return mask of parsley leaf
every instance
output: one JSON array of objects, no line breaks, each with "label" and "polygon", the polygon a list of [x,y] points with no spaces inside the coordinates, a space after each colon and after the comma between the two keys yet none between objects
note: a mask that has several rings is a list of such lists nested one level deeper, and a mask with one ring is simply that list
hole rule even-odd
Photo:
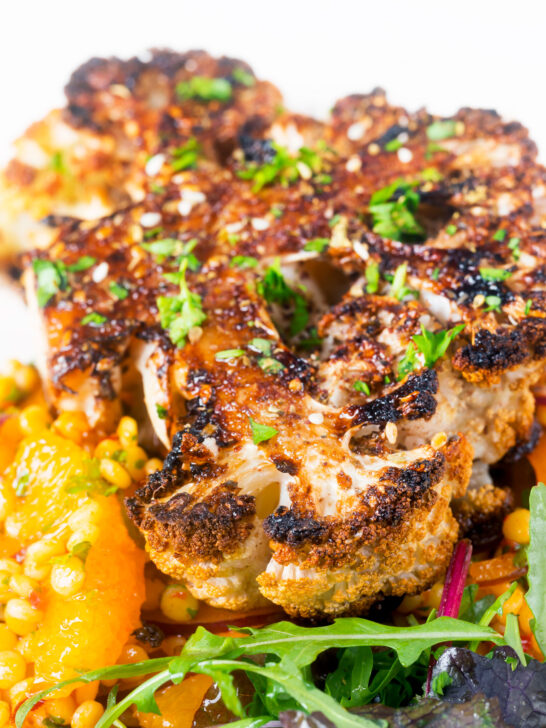
[{"label": "parsley leaf", "polygon": [[444,355],[453,339],[465,328],[465,324],[460,324],[450,330],[446,331],[433,332],[426,329],[421,324],[421,334],[412,337],[418,349],[424,356],[424,363],[426,367],[432,367],[436,361]]},{"label": "parsley leaf", "polygon": [[377,292],[379,284],[380,276],[379,265],[376,261],[369,260],[366,266],[365,277],[367,282],[366,289],[367,293],[373,294]]},{"label": "parsley leaf", "polygon": [[434,141],[439,141],[454,137],[456,134],[456,130],[457,122],[454,120],[437,120],[428,126],[426,130],[426,134],[429,140]]},{"label": "parsley leaf", "polygon": [[231,74],[234,81],[238,83],[247,87],[251,87],[255,85],[256,79],[253,74],[240,67],[236,67]]},{"label": "parsley leaf", "polygon": [[512,272],[504,269],[500,269],[484,267],[480,267],[479,270],[481,276],[484,280],[493,281],[503,281],[507,279],[512,276]]},{"label": "parsley leaf", "polygon": [[518,261],[521,255],[520,247],[520,237],[511,237],[508,242],[507,246],[512,252],[512,256],[515,261]]},{"label": "parsley leaf", "polygon": [[251,429],[253,442],[257,445],[272,438],[278,434],[278,431],[273,427],[266,425],[261,424],[249,417],[249,421]]},{"label": "parsley leaf", "polygon": [[76,263],[67,266],[67,270],[71,272],[77,272],[84,271],[88,269],[93,266],[96,262],[96,258],[89,256],[81,256]]},{"label": "parsley leaf", "polygon": [[218,351],[215,355],[215,359],[218,361],[228,360],[242,356],[246,352],[242,349],[225,349],[227,350]]},{"label": "parsley leaf", "polygon": [[163,420],[167,418],[167,414],[168,414],[167,408],[159,404],[156,404],[156,411],[158,418]]},{"label": "parsley leaf", "polygon": [[237,255],[232,258],[230,263],[230,267],[237,267],[241,269],[255,268],[258,264],[258,260],[254,257],[241,255]]},{"label": "parsley leaf", "polygon": [[530,299],[528,299],[526,303],[524,311],[526,316],[527,315],[528,315],[532,307],[532,300]]},{"label": "parsley leaf", "polygon": [[39,307],[44,308],[50,299],[60,291],[64,291],[68,290],[68,282],[65,265],[59,261],[55,262],[42,259],[35,259],[32,265],[37,278],[37,300]]},{"label": "parsley leaf", "polygon": [[322,253],[328,246],[330,242],[329,238],[316,238],[308,241],[304,246],[303,250],[309,252],[315,252]]},{"label": "parsley leaf", "polygon": [[446,227],[446,232],[449,236],[453,236],[457,231],[457,226],[453,224],[451,224]]},{"label": "parsley leaf", "polygon": [[109,289],[112,294],[119,300],[123,300],[127,298],[129,294],[128,290],[118,283],[112,280],[109,285]]},{"label": "parsley leaf", "polygon": [[341,219],[341,214],[336,214],[329,220],[328,224],[331,228],[335,227]]},{"label": "parsley leaf", "polygon": [[412,340],[409,344],[403,357],[398,364],[397,371],[397,377],[399,380],[403,379],[406,375],[414,370],[418,364],[417,355],[416,357],[417,352],[414,344]]},{"label": "parsley leaf", "polygon": [[88,325],[99,326],[107,321],[107,317],[103,315],[96,312],[91,312],[83,317],[80,323],[83,325]]},{"label": "parsley leaf", "polygon": [[188,266],[188,258],[183,258],[180,264],[180,272],[176,274],[180,289],[177,296],[158,296],[157,303],[160,318],[161,326],[168,331],[171,341],[178,347],[183,347],[190,330],[205,321],[207,315],[203,312],[201,297],[197,294],[190,291],[186,281],[186,270]]},{"label": "parsley leaf", "polygon": [[197,167],[198,158],[201,152],[201,148],[196,138],[192,137],[180,147],[173,149],[171,152],[173,158],[169,164],[174,172],[182,171],[188,169],[193,169]]},{"label": "parsley leaf", "polygon": [[505,229],[498,229],[492,237],[492,240],[500,242],[504,241],[505,238],[507,234],[507,230]]},{"label": "parsley leaf", "polygon": [[370,395],[370,388],[368,384],[367,383],[360,380],[358,380],[353,383],[353,389],[358,392],[362,392],[366,394],[366,395]]},{"label": "parsley leaf", "polygon": [[265,356],[271,355],[273,341],[266,339],[257,337],[252,339],[249,343],[249,347],[259,352]]},{"label": "parsley leaf", "polygon": [[489,295],[485,297],[485,303],[487,304],[486,312],[490,311],[494,311],[501,312],[501,306],[502,300],[499,296],[495,295]]},{"label": "parsley leaf", "polygon": [[307,325],[309,318],[309,313],[306,299],[299,293],[293,290],[286,282],[280,268],[280,260],[278,257],[270,267],[266,270],[262,280],[257,282],[257,292],[269,303],[276,303],[282,306],[292,305],[294,310],[290,327],[290,332],[293,337],[304,330]]},{"label": "parsley leaf", "polygon": [[176,86],[176,94],[182,100],[195,99],[207,102],[212,101],[228,102],[232,96],[232,87],[229,81],[223,78],[214,78],[202,76],[193,76],[189,80],[180,82]]},{"label": "parsley leaf", "polygon": [[30,475],[30,473],[26,472],[18,478],[16,487],[15,492],[16,497],[24,497],[28,490],[28,486]]},{"label": "parsley leaf", "polygon": [[385,237],[404,242],[418,242],[425,240],[425,230],[414,216],[419,204],[420,196],[413,188],[418,184],[414,182],[407,182],[400,179],[387,186],[375,192],[370,199],[369,210],[372,217],[372,228],[374,232]]},{"label": "parsley leaf", "polygon": [[257,362],[259,367],[268,374],[275,374],[285,369],[285,367],[282,363],[275,359],[270,357],[260,357]]},{"label": "parsley leaf", "polygon": [[183,242],[175,238],[165,238],[156,241],[140,244],[144,249],[157,257],[159,261],[167,257],[177,257],[179,263],[183,259],[187,259],[187,267],[192,271],[198,270],[201,264],[192,252],[198,243],[198,238],[193,238],[186,242]]},{"label": "parsley leaf", "polygon": [[405,285],[407,273],[407,263],[405,262],[397,267],[392,281],[390,295],[400,300],[402,300],[409,295],[418,295],[417,292]]},{"label": "parsley leaf", "polygon": [[[301,147],[295,156],[291,155],[285,147],[272,143],[272,148],[275,153],[273,158],[263,164],[259,164],[253,161],[248,163],[244,168],[237,171],[237,176],[242,179],[253,181],[252,192],[256,193],[266,186],[277,183],[287,186],[295,182],[300,178],[309,179],[321,172],[324,165],[322,158],[318,153],[306,147]],[[327,184],[329,180],[322,179],[320,183]]]}]

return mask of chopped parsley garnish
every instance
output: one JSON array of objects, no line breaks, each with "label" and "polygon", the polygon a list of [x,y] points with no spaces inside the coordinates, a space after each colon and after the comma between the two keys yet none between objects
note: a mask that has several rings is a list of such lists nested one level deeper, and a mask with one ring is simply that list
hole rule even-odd
[{"label": "chopped parsley garnish", "polygon": [[279,219],[281,218],[283,214],[283,210],[281,207],[277,206],[273,206],[270,211],[274,218]]},{"label": "chopped parsley garnish", "polygon": [[161,325],[169,334],[171,341],[178,347],[183,347],[186,341],[186,337],[191,329],[198,326],[205,321],[207,315],[203,312],[201,297],[189,289],[186,279],[186,271],[188,267],[188,258],[182,258],[179,273],[175,274],[180,291],[176,296],[158,296],[157,303]]},{"label": "chopped parsley garnish", "polygon": [[202,76],[193,76],[189,80],[180,82],[176,86],[176,94],[181,100],[194,99],[208,102],[213,101],[228,102],[232,96],[232,87],[229,81],[223,78],[214,78]]},{"label": "chopped parsley garnish", "polygon": [[236,67],[232,72],[232,76],[233,80],[242,85],[247,87],[251,87],[255,85],[256,81],[255,77],[250,73],[244,69],[240,67]]},{"label": "chopped parsley garnish", "polygon": [[83,463],[83,473],[70,477],[70,483],[65,489],[68,494],[93,493],[101,494],[107,496],[116,492],[117,487],[110,485],[107,481],[103,479],[100,473],[100,461],[95,458],[91,459],[86,459]]},{"label": "chopped parsley garnish", "polygon": [[230,263],[230,267],[237,267],[241,269],[255,268],[258,264],[258,260],[251,256],[238,255],[233,257]]},{"label": "chopped parsley garnish", "polygon": [[81,256],[76,263],[67,266],[67,270],[71,272],[77,272],[84,271],[88,269],[93,266],[97,262],[96,258],[89,256]]},{"label": "chopped parsley garnish", "polygon": [[103,315],[96,312],[91,312],[85,316],[81,320],[81,325],[90,325],[99,326],[107,321],[107,317]]},{"label": "chopped parsley garnish", "polygon": [[282,363],[275,359],[270,357],[260,357],[257,362],[259,367],[268,374],[276,374],[286,368]]},{"label": "chopped parsley garnish", "polygon": [[162,226],[156,226],[156,227],[146,230],[143,232],[143,236],[145,240],[149,240],[155,237],[164,231]]},{"label": "chopped parsley garnish", "polygon": [[518,261],[521,255],[520,244],[520,237],[511,237],[508,242],[508,247],[512,252],[512,256],[515,261]]},{"label": "chopped parsley garnish", "polygon": [[167,408],[159,404],[156,404],[156,411],[158,418],[163,420],[166,419],[168,413]]},{"label": "chopped parsley garnish", "polygon": [[315,252],[322,253],[328,246],[330,242],[329,238],[314,238],[306,243],[303,250],[309,252]]},{"label": "chopped parsley garnish", "polygon": [[367,282],[366,289],[367,293],[373,294],[377,292],[379,284],[380,276],[379,265],[376,261],[369,260],[366,267],[365,272],[365,277]]},{"label": "chopped parsley garnish", "polygon": [[394,138],[387,142],[384,146],[385,151],[390,152],[394,152],[401,148],[403,146],[403,142],[397,138]]},{"label": "chopped parsley garnish", "polygon": [[118,283],[112,280],[109,285],[109,289],[112,295],[116,297],[118,300],[122,300],[126,299],[129,294],[128,290]]},{"label": "chopped parsley garnish", "polygon": [[15,492],[16,497],[24,497],[28,490],[28,485],[29,481],[30,473],[26,472],[18,478],[16,487]]},{"label": "chopped parsley garnish", "polygon": [[491,311],[501,312],[501,305],[502,301],[500,297],[496,295],[489,295],[485,297],[485,304],[487,305],[486,312]]},{"label": "chopped parsley garnish", "polygon": [[405,285],[407,273],[407,263],[404,263],[398,266],[393,277],[392,278],[390,294],[399,300],[402,300],[410,295],[417,297],[419,293]]},{"label": "chopped parsley garnish", "polygon": [[457,231],[458,229],[456,225],[452,224],[451,224],[446,227],[446,232],[449,236],[453,236]]},{"label": "chopped parsley garnish", "polygon": [[417,351],[424,356],[424,366],[430,368],[445,354],[450,344],[459,333],[465,328],[465,324],[460,324],[447,331],[443,331],[433,332],[426,329],[421,324],[421,334],[413,336],[403,357],[398,366],[398,378],[401,379],[407,374],[415,369],[418,365]]},{"label": "chopped parsley garnish", "polygon": [[507,234],[507,230],[503,229],[498,229],[492,237],[492,240],[500,242],[504,241],[505,238]]},{"label": "chopped parsley garnish", "polygon": [[[261,165],[253,161],[248,163],[245,168],[237,171],[237,176],[244,180],[253,180],[252,192],[257,193],[265,186],[277,183],[286,186],[297,181],[301,177],[305,179],[318,175],[322,171],[323,161],[318,153],[306,147],[301,147],[295,156],[291,155],[287,149],[272,142],[272,147],[275,153],[274,157]],[[321,183],[326,185],[327,181],[322,179]]]},{"label": "chopped parsley garnish", "polygon": [[336,214],[329,220],[328,224],[331,228],[335,227],[337,224],[341,219],[341,215],[340,214]]},{"label": "chopped parsley garnish", "polygon": [[323,340],[318,334],[316,327],[314,327],[309,330],[309,336],[299,341],[298,346],[303,349],[308,350],[317,348],[321,346]]},{"label": "chopped parsley garnish", "polygon": [[234,348],[235,349],[228,349],[220,351],[215,354],[215,359],[219,361],[228,360],[240,357],[246,352],[242,349],[238,349]]},{"label": "chopped parsley garnish", "polygon": [[436,267],[433,271],[431,275],[432,280],[433,280],[437,281],[439,278],[440,271],[439,267]]},{"label": "chopped parsley garnish", "polygon": [[57,292],[68,290],[68,282],[65,265],[61,261],[55,262],[36,258],[33,262],[33,269],[37,278],[37,301],[39,306],[43,308]]},{"label": "chopped parsley garnish", "polygon": [[257,337],[252,339],[249,343],[249,347],[265,356],[269,356],[271,354],[273,342],[267,339]]},{"label": "chopped parsley garnish", "polygon": [[481,267],[479,270],[481,276],[484,280],[491,281],[503,281],[507,279],[512,276],[512,272],[504,269],[500,269],[484,267]]},{"label": "chopped parsley garnish", "polygon": [[92,546],[92,543],[89,541],[82,541],[76,544],[75,544],[70,553],[71,556],[76,556],[85,564],[87,557]]},{"label": "chopped parsley garnish", "polygon": [[166,257],[176,257],[179,264],[183,259],[187,260],[187,266],[191,271],[195,271],[199,269],[200,263],[196,256],[192,252],[198,243],[198,238],[193,238],[185,243],[175,238],[165,238],[163,239],[141,244],[144,249],[149,252],[160,260]]},{"label": "chopped parsley garnish", "polygon": [[49,167],[52,171],[58,174],[64,174],[68,171],[65,163],[62,151],[55,151],[51,157]]},{"label": "chopped parsley garnish", "polygon": [[266,425],[261,424],[249,417],[249,421],[251,429],[253,442],[257,445],[261,443],[269,440],[279,433],[274,427]]},{"label": "chopped parsley garnish", "polygon": [[454,137],[456,134],[457,121],[453,120],[439,120],[434,122],[427,127],[426,132],[428,139],[432,141],[440,141]]},{"label": "chopped parsley garnish", "polygon": [[184,144],[180,147],[173,149],[171,152],[173,158],[169,164],[174,172],[182,171],[188,169],[193,169],[197,167],[197,163],[201,150],[200,146],[196,138],[192,137]]},{"label": "chopped parsley garnish", "polygon": [[282,306],[293,305],[293,314],[290,329],[291,336],[294,336],[304,330],[307,325],[309,318],[309,313],[306,299],[299,293],[291,288],[286,282],[280,268],[280,259],[277,258],[274,262],[265,272],[263,279],[257,283],[257,289],[259,294],[269,303],[276,303]]},{"label": "chopped parsley garnish", "polygon": [[525,315],[528,315],[532,307],[532,300],[530,299],[528,299],[526,303],[524,313],[525,311]]},{"label": "chopped parsley garnish", "polygon": [[367,383],[360,380],[358,380],[353,383],[353,389],[358,392],[362,392],[366,394],[366,395],[370,395],[370,388],[368,384]]},{"label": "chopped parsley garnish", "polygon": [[424,169],[420,172],[420,177],[423,181],[434,182],[438,182],[443,179],[443,175],[434,167],[428,167]]},{"label": "chopped parsley garnish", "polygon": [[419,205],[420,195],[413,189],[418,183],[405,181],[400,179],[374,193],[370,200],[369,208],[373,224],[372,228],[374,232],[385,237],[404,242],[417,242],[425,239],[425,231],[414,215]]}]

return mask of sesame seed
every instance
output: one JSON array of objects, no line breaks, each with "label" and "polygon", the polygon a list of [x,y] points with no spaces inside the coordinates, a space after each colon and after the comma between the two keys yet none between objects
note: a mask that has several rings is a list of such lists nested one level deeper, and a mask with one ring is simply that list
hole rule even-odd
[{"label": "sesame seed", "polygon": [[189,188],[184,188],[181,193],[181,200],[178,204],[178,211],[183,216],[187,216],[195,205],[205,201],[206,197],[201,191]]},{"label": "sesame seed", "polygon": [[405,147],[401,147],[397,152],[398,159],[402,163],[409,163],[413,158],[413,154],[410,149]]},{"label": "sesame seed", "polygon": [[398,434],[397,427],[393,422],[387,422],[385,429],[385,434],[386,438],[389,443],[394,445],[396,442]]},{"label": "sesame seed", "polygon": [[140,223],[142,227],[149,228],[153,227],[157,225],[161,222],[161,215],[156,212],[147,212],[142,215],[140,219]]},{"label": "sesame seed", "polygon": [[378,144],[376,143],[371,143],[368,147],[367,151],[371,156],[375,156],[380,153],[380,148]]},{"label": "sesame seed", "polygon": [[482,294],[477,294],[474,298],[472,304],[473,308],[477,309],[481,307],[485,302],[485,296]]},{"label": "sesame seed", "polygon": [[259,231],[266,230],[269,226],[269,222],[266,218],[251,218],[251,224],[254,230]]},{"label": "sesame seed", "polygon": [[190,329],[188,333],[188,338],[191,344],[196,343],[201,337],[203,333],[202,327],[196,326]]},{"label": "sesame seed", "polygon": [[348,127],[347,134],[348,139],[352,141],[356,141],[362,138],[366,130],[365,125],[361,122],[355,122]]},{"label": "sesame seed", "polygon": [[352,155],[348,160],[346,164],[346,170],[349,172],[357,172],[361,167],[361,159],[356,155]]},{"label": "sesame seed", "polygon": [[313,424],[320,425],[323,423],[324,419],[323,414],[319,412],[317,413],[312,413],[308,415],[308,420]]},{"label": "sesame seed", "polygon": [[91,275],[92,280],[96,283],[100,283],[108,276],[109,266],[107,262],[103,262],[96,266]]},{"label": "sesame seed", "polygon": [[156,154],[147,161],[145,168],[146,174],[149,176],[153,176],[157,175],[160,171],[165,161],[165,155],[161,154]]}]

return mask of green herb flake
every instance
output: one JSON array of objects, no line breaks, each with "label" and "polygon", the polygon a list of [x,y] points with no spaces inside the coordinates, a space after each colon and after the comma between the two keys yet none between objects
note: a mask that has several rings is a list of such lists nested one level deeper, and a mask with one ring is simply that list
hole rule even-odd
[{"label": "green herb flake", "polygon": [[390,294],[394,297],[400,300],[405,296],[407,290],[408,290],[405,284],[407,273],[407,263],[403,263],[397,267],[392,281]]},{"label": "green herb flake", "polygon": [[58,174],[66,174],[67,170],[62,151],[55,151],[50,159],[49,167],[52,171]]},{"label": "green herb flake", "polygon": [[37,301],[40,308],[45,307],[52,297],[56,295],[59,291],[65,291],[69,290],[65,264],[59,261],[55,262],[41,259],[34,259],[33,264],[33,270],[36,275],[37,283]]},{"label": "green herb flake", "polygon": [[180,82],[176,86],[176,94],[181,100],[194,99],[207,102],[216,101],[226,103],[232,98],[232,87],[229,81],[223,78],[214,78],[202,76],[193,76],[189,80]]},{"label": "green herb flake", "polygon": [[432,141],[439,141],[451,138],[456,135],[457,122],[452,119],[450,120],[438,120],[429,125],[426,130],[427,138]]},{"label": "green herb flake", "polygon": [[270,357],[260,357],[257,362],[259,367],[267,374],[275,374],[285,369],[285,367],[282,363],[275,359]]},{"label": "green herb flake", "polygon": [[236,67],[232,73],[232,77],[234,81],[242,85],[247,87],[251,87],[255,85],[256,79],[253,74],[240,67]]},{"label": "green herb flake", "polygon": [[266,186],[279,183],[283,186],[287,186],[296,182],[301,178],[307,179],[311,177],[321,184],[327,184],[332,181],[330,175],[323,175],[319,177],[324,165],[322,156],[317,152],[306,147],[301,147],[293,157],[285,147],[272,143],[275,154],[272,159],[263,164],[252,162],[247,163],[245,167],[237,171],[237,176],[241,179],[253,181],[252,192],[257,193]]},{"label": "green herb flake", "polygon": [[109,285],[109,290],[113,296],[119,300],[123,300],[127,298],[129,294],[128,290],[118,283],[112,280]]},{"label": "green herb flake", "polygon": [[403,142],[397,138],[396,138],[387,142],[384,146],[385,151],[390,152],[394,152],[401,148],[403,146]]},{"label": "green herb flake", "polygon": [[507,230],[505,229],[498,229],[492,237],[492,240],[500,242],[504,241],[505,238],[507,234]]},{"label": "green herb flake", "polygon": [[261,443],[269,440],[277,435],[278,431],[273,427],[266,425],[261,424],[249,417],[249,421],[251,429],[253,442],[257,445]]},{"label": "green herb flake", "polygon": [[484,280],[493,281],[504,281],[512,276],[512,272],[504,269],[491,268],[487,267],[480,267],[479,270],[481,276]]},{"label": "green herb flake", "polygon": [[[418,366],[417,352],[413,340],[409,344],[403,357],[399,362],[397,368],[397,377],[399,381],[411,372]],[[385,383],[390,383],[390,378],[388,382],[386,377],[385,377]]]},{"label": "green herb flake", "polygon": [[237,358],[244,355],[245,351],[242,349],[233,348],[235,349],[228,349],[220,351],[215,354],[215,359],[218,361],[222,361]]},{"label": "green herb flake", "polygon": [[529,315],[530,312],[532,307],[532,300],[530,299],[528,299],[525,305],[525,310],[524,308],[525,315]]},{"label": "green herb flake", "polygon": [[165,420],[167,417],[168,412],[166,407],[163,406],[159,404],[156,404],[156,412],[159,419]]},{"label": "green herb flake", "polygon": [[196,138],[192,137],[180,147],[171,150],[172,159],[170,165],[174,172],[179,172],[188,169],[194,169],[197,167],[198,159],[201,153],[201,148]]},{"label": "green herb flake", "polygon": [[412,337],[418,349],[424,356],[424,363],[426,367],[432,367],[438,359],[440,359],[446,352],[451,342],[455,339],[458,334],[464,330],[466,324],[461,324],[447,331],[432,332],[427,330],[421,324],[421,334]]},{"label": "green herb flake", "polygon": [[339,223],[341,219],[341,215],[340,214],[336,214],[329,220],[328,224],[330,228],[334,227]]},{"label": "green herb flake", "polygon": [[83,317],[80,323],[83,325],[88,325],[99,326],[107,321],[107,317],[103,315],[96,312],[91,312]]},{"label": "green herb flake", "polygon": [[245,269],[254,268],[258,265],[258,261],[255,257],[249,256],[239,255],[235,255],[232,259],[230,263],[230,267],[236,267],[241,269]]},{"label": "green herb flake", "polygon": [[367,293],[372,294],[376,293],[378,290],[380,275],[379,265],[376,261],[369,260],[366,266],[365,273],[365,277],[367,282],[366,289]]},{"label": "green herb flake", "polygon": [[98,459],[94,458],[84,460],[82,471],[80,474],[72,476],[65,490],[68,494],[73,495],[84,493],[89,495],[98,494],[109,496],[118,489],[103,479],[100,473],[100,463]]},{"label": "green herb flake", "polygon": [[257,292],[269,303],[276,303],[282,306],[293,306],[293,313],[290,328],[291,335],[294,336],[304,330],[307,325],[309,318],[309,313],[306,300],[301,294],[293,290],[286,282],[280,268],[280,260],[278,257],[270,267],[266,270],[262,279],[257,282]]},{"label": "green herb flake", "polygon": [[159,226],[146,230],[143,232],[143,236],[144,240],[149,240],[155,237],[163,232],[163,227]]},{"label": "green herb flake", "polygon": [[72,556],[75,556],[81,559],[81,561],[85,564],[89,551],[92,546],[92,543],[88,541],[83,541],[76,544],[75,545],[70,552]]},{"label": "green herb flake", "polygon": [[307,252],[314,252],[323,253],[328,246],[330,242],[329,238],[314,238],[306,243],[303,250]]},{"label": "green herb flake", "polygon": [[453,236],[456,233],[458,229],[456,225],[452,224],[451,224],[446,227],[446,232],[449,236]]},{"label": "green herb flake", "polygon": [[89,256],[81,256],[76,263],[67,266],[67,270],[71,272],[79,272],[87,270],[91,267],[97,262],[96,258]]},{"label": "green herb flake", "polygon": [[520,237],[511,237],[508,242],[507,246],[512,252],[512,256],[515,261],[519,260],[521,255],[520,244]]},{"label": "green herb flake", "polygon": [[365,393],[366,395],[370,395],[370,388],[368,384],[367,383],[360,380],[358,380],[353,383],[353,389],[358,392]]},{"label": "green herb flake", "polygon": [[485,297],[486,310],[484,309],[486,312],[491,311],[501,312],[501,308],[502,300],[499,296],[495,295],[489,295]]},{"label": "green herb flake", "polygon": [[271,207],[270,211],[272,215],[275,219],[279,219],[282,217],[283,213],[283,209],[279,206],[275,206]]},{"label": "green herb flake", "polygon": [[249,347],[254,350],[266,356],[271,356],[273,341],[266,339],[257,337],[252,339],[249,343]]},{"label": "green herb flake", "polygon": [[369,210],[372,217],[372,230],[381,236],[404,242],[422,242],[425,238],[425,231],[414,215],[418,207],[421,196],[414,189],[418,182],[408,182],[400,179],[387,186],[375,192],[370,198]]},{"label": "green herb flake", "polygon": [[184,346],[188,334],[191,329],[200,325],[206,320],[206,315],[203,311],[201,297],[189,289],[186,279],[186,272],[188,265],[188,258],[183,258],[180,264],[180,269],[177,275],[177,282],[179,286],[179,293],[174,296],[158,296],[157,303],[161,325],[169,334],[171,341],[179,348]]},{"label": "green herb flake", "polygon": [[433,271],[431,275],[431,279],[438,282],[440,271],[439,267],[436,267]]}]

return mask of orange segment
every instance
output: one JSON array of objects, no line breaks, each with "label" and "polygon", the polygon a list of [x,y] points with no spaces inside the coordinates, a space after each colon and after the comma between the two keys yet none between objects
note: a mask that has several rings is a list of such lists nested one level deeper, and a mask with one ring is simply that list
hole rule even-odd
[{"label": "orange segment", "polygon": [[162,715],[157,715],[150,713],[137,713],[139,724],[143,728],[191,728],[196,713],[199,709],[208,690],[212,684],[212,679],[206,675],[192,674],[185,679],[180,684],[169,686],[158,691],[155,696]]},{"label": "orange segment", "polygon": [[[117,497],[100,495],[95,490],[72,493],[75,478],[88,472],[88,454],[73,442],[46,431],[38,439],[22,441],[15,462],[10,470],[12,491],[16,491],[18,482],[25,476],[24,489],[15,496],[15,511],[7,518],[6,531],[28,547],[45,534],[64,544],[65,559],[70,549],[70,537],[81,532],[84,549],[72,553],[83,553],[85,578],[80,589],[70,597],[55,593],[46,577],[39,592],[34,593],[30,601],[44,612],[44,619],[29,639],[27,658],[35,663],[35,674],[40,681],[55,682],[75,676],[80,672],[116,663],[124,644],[140,622],[140,608],[145,596],[144,575],[144,552],[137,547],[128,534]],[[75,520],[74,511],[83,512],[92,512],[92,523],[85,523],[81,516]],[[92,543],[84,541],[86,534],[92,534]]]},{"label": "orange segment", "polygon": [[527,456],[531,463],[535,471],[537,482],[546,482],[546,433],[543,433],[536,446]]}]

